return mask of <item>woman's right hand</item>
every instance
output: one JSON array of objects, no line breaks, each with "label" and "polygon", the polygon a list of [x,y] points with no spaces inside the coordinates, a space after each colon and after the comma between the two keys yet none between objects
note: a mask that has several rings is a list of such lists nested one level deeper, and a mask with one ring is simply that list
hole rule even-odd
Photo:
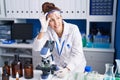
[{"label": "woman's right hand", "polygon": [[49,17],[46,21],[46,15],[42,15],[44,16],[41,16],[39,20],[40,20],[41,24],[41,28],[40,32],[46,32],[49,24],[50,19]]}]

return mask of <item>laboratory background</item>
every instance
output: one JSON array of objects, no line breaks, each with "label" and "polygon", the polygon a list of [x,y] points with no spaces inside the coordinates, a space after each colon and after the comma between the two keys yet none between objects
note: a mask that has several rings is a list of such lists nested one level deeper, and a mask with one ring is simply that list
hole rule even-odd
[{"label": "laboratory background", "polygon": [[[18,59],[19,58],[21,62],[24,66],[31,66],[35,71],[37,66],[41,60],[41,56],[34,51],[32,47],[32,44],[34,39],[40,31],[41,27],[40,23],[39,18],[42,14],[42,7],[41,7],[44,2],[51,2],[53,3],[60,8],[62,13],[63,19],[67,22],[75,24],[79,27],[80,32],[82,36],[83,51],[87,62],[87,66],[93,71],[97,72],[100,74],[104,75],[106,71],[106,64],[113,64],[111,73],[112,72],[115,76],[116,70],[116,69],[119,70],[119,79],[117,80],[120,80],[120,29],[120,0],[0,0],[0,69],[1,67],[0,75],[2,75],[2,68],[5,64],[10,65],[15,66],[14,59]],[[17,73],[13,73],[12,75],[13,79],[11,78],[10,80],[15,80],[14,77],[15,77]],[[25,73],[19,73],[19,77],[25,74]],[[29,78],[26,71],[26,73],[25,77]],[[33,76],[30,78],[34,78],[37,76]],[[32,80],[39,80],[37,79],[29,79]],[[31,74],[35,75],[35,72]],[[113,80],[111,79],[105,79],[108,80]],[[21,79],[24,80],[28,80],[26,79]],[[83,80],[85,79],[80,79]]]}]

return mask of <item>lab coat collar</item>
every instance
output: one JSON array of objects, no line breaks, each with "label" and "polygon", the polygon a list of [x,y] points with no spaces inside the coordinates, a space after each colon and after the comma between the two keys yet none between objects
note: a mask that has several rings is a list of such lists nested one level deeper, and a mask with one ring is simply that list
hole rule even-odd
[{"label": "lab coat collar", "polygon": [[67,22],[63,21],[64,27],[63,36],[65,36],[69,34],[69,30],[68,32],[69,29],[69,26]]}]

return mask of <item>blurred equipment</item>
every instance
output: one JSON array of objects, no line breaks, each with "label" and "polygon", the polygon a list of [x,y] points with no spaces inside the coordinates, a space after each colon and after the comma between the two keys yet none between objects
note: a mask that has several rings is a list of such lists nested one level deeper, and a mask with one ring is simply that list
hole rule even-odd
[{"label": "blurred equipment", "polygon": [[32,60],[28,60],[30,61],[26,61],[24,68],[24,76],[26,79],[30,79],[33,78],[33,73],[34,75],[33,70]]},{"label": "blurred equipment", "polygon": [[116,61],[115,59],[116,63],[117,67],[116,65],[115,77],[120,79],[120,59],[116,59]]},{"label": "blurred equipment", "polygon": [[42,56],[42,64],[37,66],[36,69],[38,70],[42,70],[41,79],[49,79],[50,75],[50,74],[54,74],[54,71],[58,70],[57,65],[54,64],[54,62],[53,58],[52,53],[55,43],[56,42],[47,40],[44,46],[41,50],[40,53],[41,58]]},{"label": "blurred equipment", "polygon": [[115,80],[114,72],[113,71],[114,66],[115,65],[109,63],[105,64],[105,66],[106,68],[104,76],[104,80]]},{"label": "blurred equipment", "polygon": [[2,80],[9,80],[9,73],[8,75],[7,71],[5,67],[3,70],[2,76]]},{"label": "blurred equipment", "polygon": [[5,60],[4,65],[2,68],[3,73],[5,69],[6,71],[6,75],[7,73],[10,77],[10,65],[9,65],[7,60],[6,62]]},{"label": "blurred equipment", "polygon": [[11,37],[12,39],[17,41],[17,43],[27,43],[25,44],[31,43],[27,40],[32,40],[33,38],[33,24],[29,23],[15,23],[12,25],[11,32]]},{"label": "blurred equipment", "polygon": [[19,77],[22,77],[23,75],[23,73],[22,64],[19,57],[19,54],[15,54],[14,56],[14,60],[11,65],[12,71],[12,77],[15,78],[16,78],[16,75],[18,71]]}]

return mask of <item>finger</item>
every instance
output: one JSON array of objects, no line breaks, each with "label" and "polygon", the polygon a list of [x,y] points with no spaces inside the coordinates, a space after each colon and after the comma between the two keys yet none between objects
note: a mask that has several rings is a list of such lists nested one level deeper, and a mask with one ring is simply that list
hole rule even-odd
[{"label": "finger", "polygon": [[54,74],[58,74],[59,72],[60,71],[55,71]]},{"label": "finger", "polygon": [[55,71],[54,74],[55,76],[57,73],[57,71]]},{"label": "finger", "polygon": [[56,74],[57,77],[62,78],[64,77],[63,73],[60,73]]},{"label": "finger", "polygon": [[47,20],[47,23],[49,23],[50,19],[49,17]]},{"label": "finger", "polygon": [[58,71],[56,71],[55,70],[54,75],[57,76]]},{"label": "finger", "polygon": [[55,70],[54,74],[57,75],[63,72],[60,70],[56,71]]}]

